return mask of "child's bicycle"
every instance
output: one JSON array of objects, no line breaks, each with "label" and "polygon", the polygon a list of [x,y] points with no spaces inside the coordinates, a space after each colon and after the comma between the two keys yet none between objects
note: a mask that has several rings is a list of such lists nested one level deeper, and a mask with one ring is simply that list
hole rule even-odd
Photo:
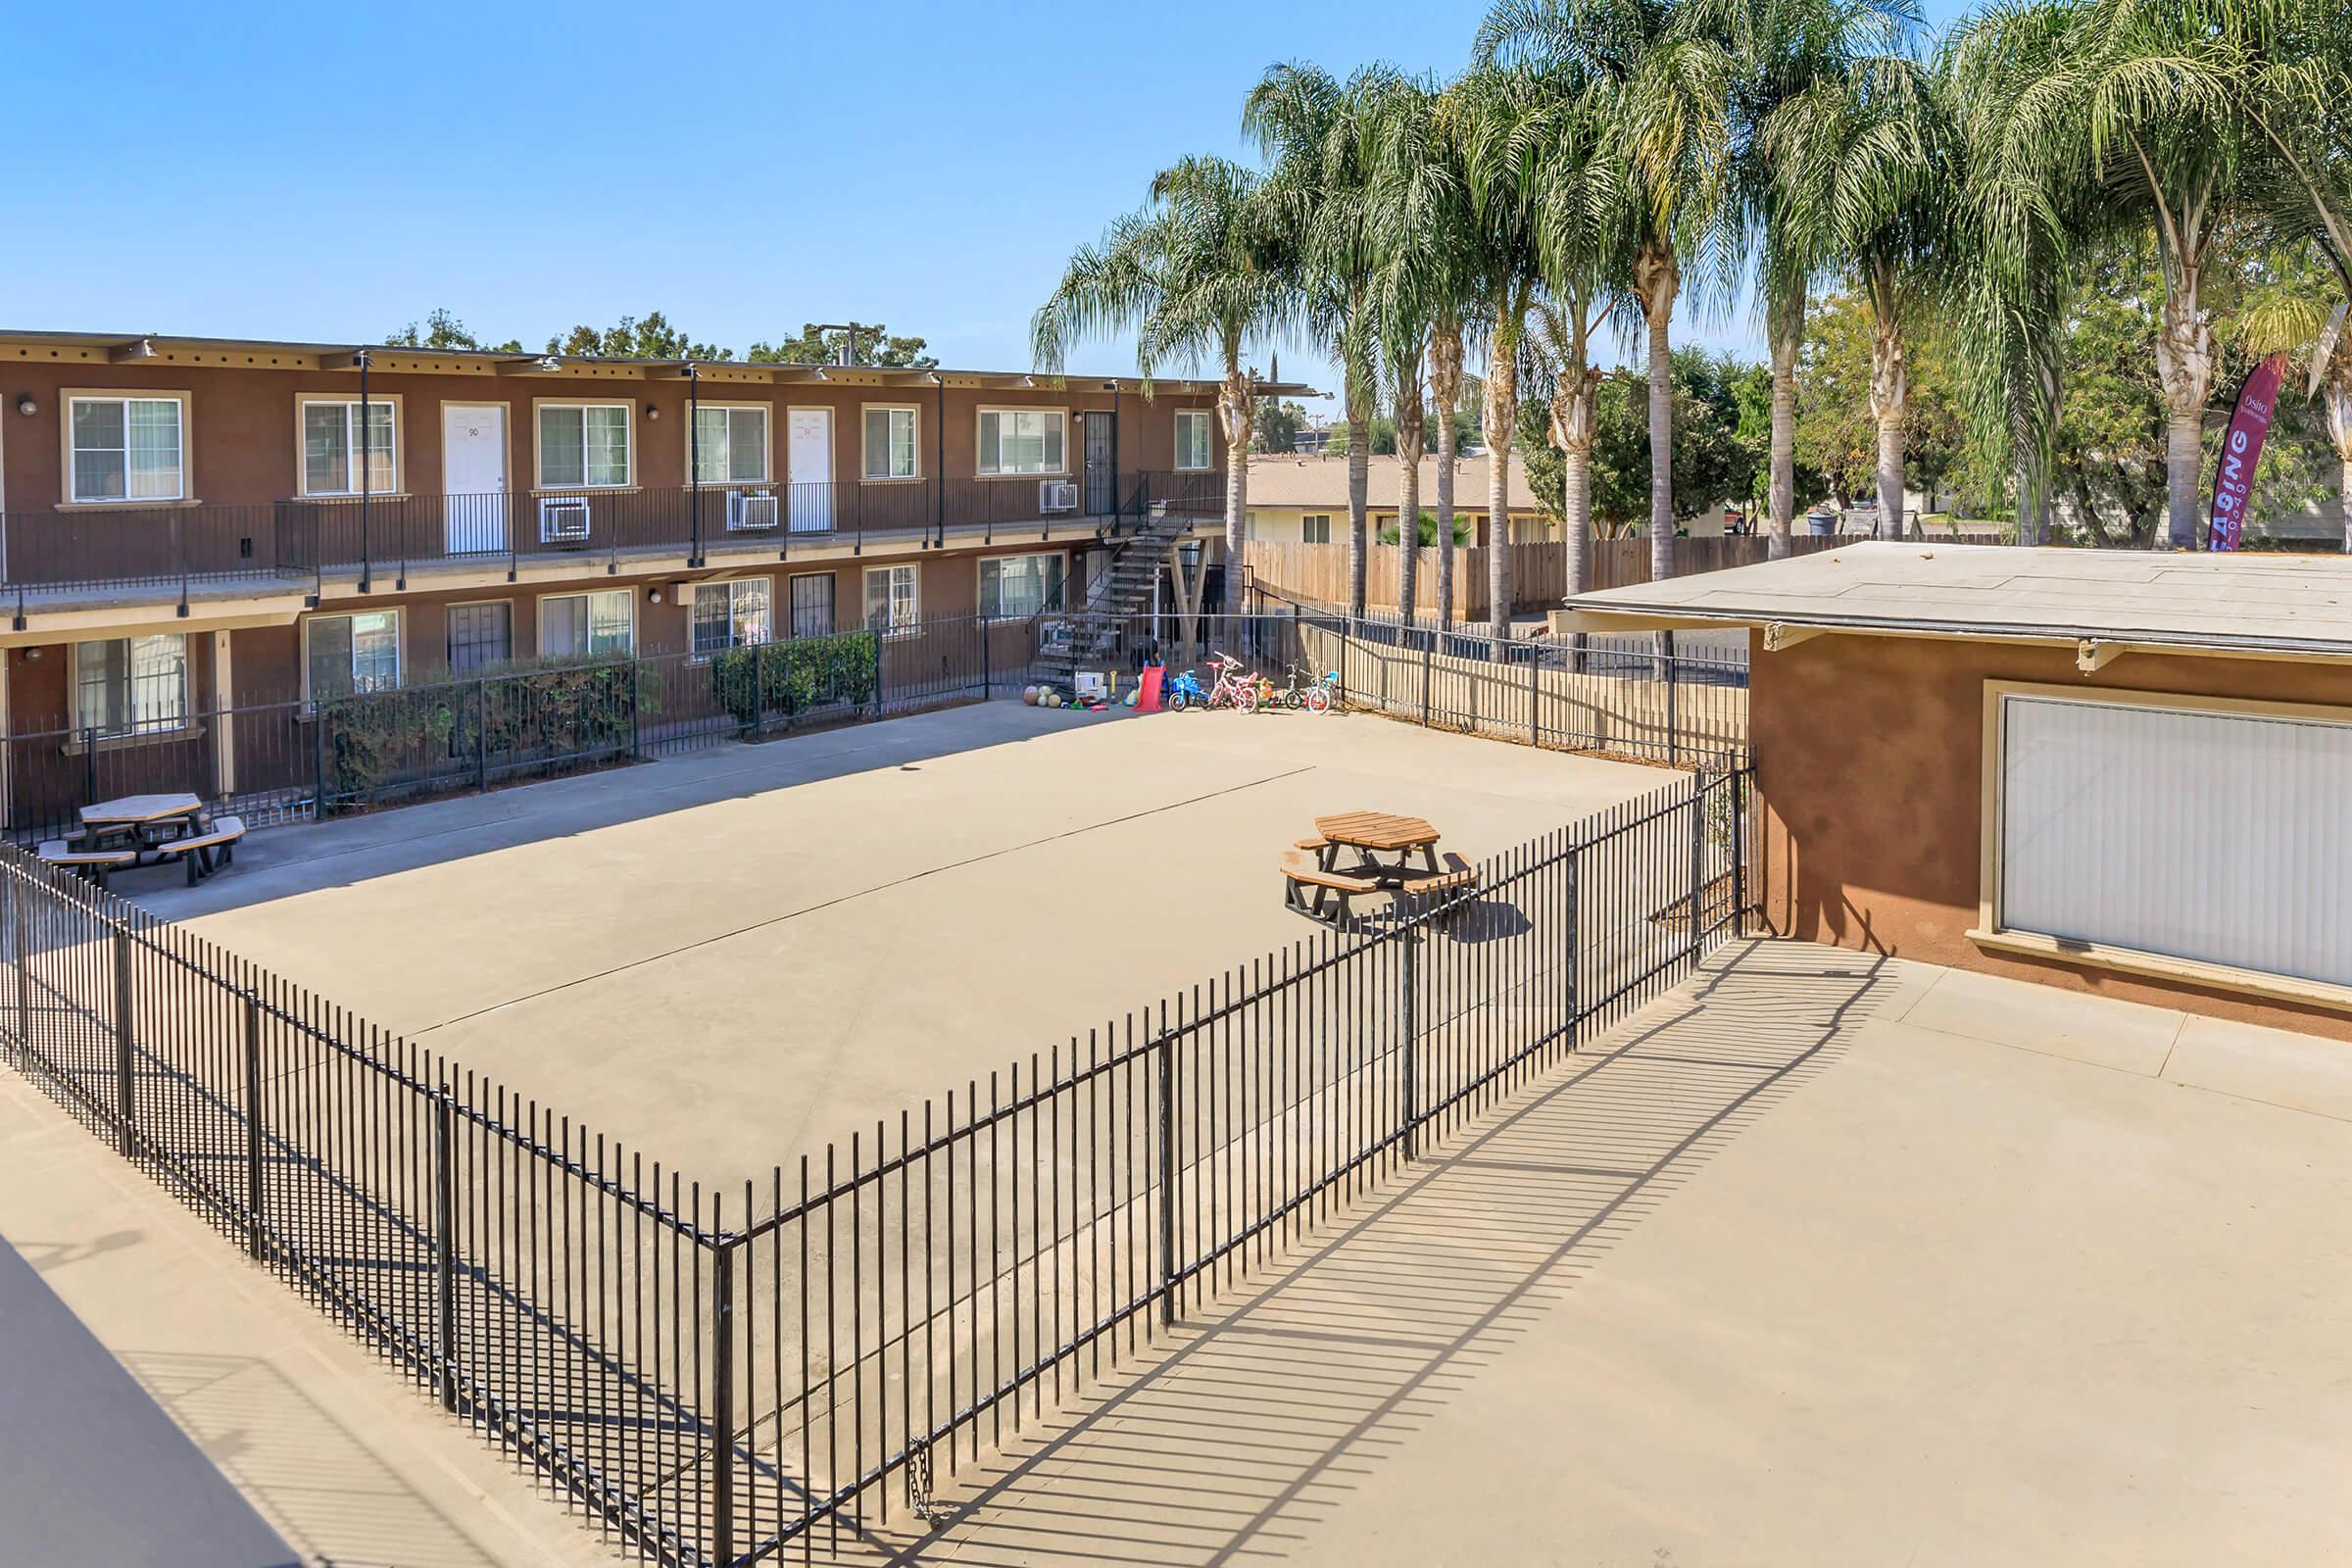
[{"label": "child's bicycle", "polygon": [[1210,662],[1216,666],[1217,673],[1203,703],[1204,707],[1228,706],[1242,712],[1252,712],[1259,704],[1256,678],[1245,673],[1242,661],[1211,650]]},{"label": "child's bicycle", "polygon": [[1313,680],[1303,689],[1298,684],[1302,674],[1311,674],[1311,666],[1292,662],[1288,664],[1289,685],[1278,697],[1283,706],[1295,710],[1302,708],[1313,713],[1326,713],[1334,707],[1340,676],[1336,670],[1326,672],[1320,680]]},{"label": "child's bicycle", "polygon": [[1209,694],[1203,689],[1195,673],[1188,669],[1179,672],[1167,681],[1163,693],[1163,699],[1170,711],[1180,712],[1192,708],[1205,706]]}]

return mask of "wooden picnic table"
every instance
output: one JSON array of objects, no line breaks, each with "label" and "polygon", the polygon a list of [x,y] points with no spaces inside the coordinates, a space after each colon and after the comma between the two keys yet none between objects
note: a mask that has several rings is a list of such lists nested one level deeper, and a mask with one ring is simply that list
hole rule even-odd
[{"label": "wooden picnic table", "polygon": [[177,818],[192,822],[201,814],[202,804],[197,796],[187,793],[132,795],[83,807],[78,811],[85,828],[141,826],[168,823]]},{"label": "wooden picnic table", "polygon": [[[1366,865],[1383,884],[1400,882],[1410,875],[1409,858],[1418,850],[1429,874],[1439,872],[1436,848],[1441,836],[1435,827],[1423,818],[1372,811],[1352,811],[1316,818],[1316,834],[1325,842],[1319,853],[1319,869],[1333,872],[1342,847],[1359,851]],[[1381,862],[1379,855],[1394,854],[1397,858],[1393,864]]]}]

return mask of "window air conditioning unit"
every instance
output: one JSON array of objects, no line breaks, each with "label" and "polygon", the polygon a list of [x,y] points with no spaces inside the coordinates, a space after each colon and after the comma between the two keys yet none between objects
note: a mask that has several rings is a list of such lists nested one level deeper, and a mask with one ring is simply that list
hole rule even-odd
[{"label": "window air conditioning unit", "polygon": [[772,491],[729,492],[727,506],[727,527],[731,530],[747,530],[771,529],[777,526],[779,519],[779,500]]},{"label": "window air conditioning unit", "polygon": [[1075,511],[1078,505],[1078,486],[1076,482],[1065,480],[1041,481],[1039,496],[1040,513],[1068,512]]},{"label": "window air conditioning unit", "polygon": [[591,535],[591,517],[590,501],[584,497],[545,497],[539,503],[540,538],[545,543],[585,542]]}]

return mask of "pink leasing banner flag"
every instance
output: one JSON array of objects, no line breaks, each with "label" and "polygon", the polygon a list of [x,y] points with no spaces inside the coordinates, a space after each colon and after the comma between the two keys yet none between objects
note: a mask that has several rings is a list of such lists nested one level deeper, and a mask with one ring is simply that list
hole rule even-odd
[{"label": "pink leasing banner flag", "polygon": [[2284,356],[2274,355],[2261,362],[2246,377],[2221,447],[2212,505],[2209,548],[2218,552],[2239,548],[2244,516],[2262,448],[2274,415],[2284,368]]}]

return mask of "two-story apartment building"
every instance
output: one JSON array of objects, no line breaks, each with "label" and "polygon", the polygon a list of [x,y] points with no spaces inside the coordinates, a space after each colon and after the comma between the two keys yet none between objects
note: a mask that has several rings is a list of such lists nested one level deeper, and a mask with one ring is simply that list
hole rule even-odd
[{"label": "two-story apartment building", "polygon": [[16,734],[52,729],[136,739],[195,710],[407,683],[514,659],[609,651],[706,653],[754,641],[954,614],[1022,615],[1058,604],[1083,575],[1087,551],[1123,516],[1197,508],[1208,532],[1224,489],[1212,383],[976,371],[612,360],[350,345],[0,331],[0,721]]}]

